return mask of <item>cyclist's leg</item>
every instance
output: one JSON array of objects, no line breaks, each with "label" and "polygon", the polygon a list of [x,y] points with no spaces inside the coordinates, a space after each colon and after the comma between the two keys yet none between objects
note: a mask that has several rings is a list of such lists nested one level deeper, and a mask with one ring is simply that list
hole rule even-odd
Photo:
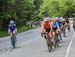
[{"label": "cyclist's leg", "polygon": [[62,30],[60,30],[60,35],[59,33],[60,39],[61,41],[62,39]]},{"label": "cyclist's leg", "polygon": [[66,26],[64,23],[63,28],[63,35],[65,38],[66,34],[65,36],[66,32],[65,34]]},{"label": "cyclist's leg", "polygon": [[51,42],[54,42],[54,40],[51,32],[49,32],[49,36],[51,40]]},{"label": "cyclist's leg", "polygon": [[61,34],[61,29],[59,30],[58,28],[57,30],[57,34],[60,38],[61,41],[62,39]]},{"label": "cyclist's leg", "polygon": [[10,33],[11,45],[13,45],[13,33],[12,32]]},{"label": "cyclist's leg", "polygon": [[55,31],[53,29],[53,38],[55,38]]},{"label": "cyclist's leg", "polygon": [[16,35],[14,31],[12,33],[13,38],[12,39],[12,43],[14,49],[15,47],[16,39]]},{"label": "cyclist's leg", "polygon": [[50,43],[52,46],[52,48],[55,48],[55,42],[53,37],[53,33],[51,32],[49,32],[50,42],[52,43]]},{"label": "cyclist's leg", "polygon": [[55,48],[58,47],[58,43],[57,39],[58,37],[57,30],[56,28],[53,32],[55,44]]},{"label": "cyclist's leg", "polygon": [[17,40],[16,39],[16,31],[14,29],[13,34],[14,37],[16,43]]},{"label": "cyclist's leg", "polygon": [[10,36],[11,39],[13,36],[11,31]]},{"label": "cyclist's leg", "polygon": [[68,23],[68,30],[70,33],[70,23]]},{"label": "cyclist's leg", "polygon": [[59,31],[60,30],[56,29],[56,37],[59,42],[58,35],[59,37]]}]

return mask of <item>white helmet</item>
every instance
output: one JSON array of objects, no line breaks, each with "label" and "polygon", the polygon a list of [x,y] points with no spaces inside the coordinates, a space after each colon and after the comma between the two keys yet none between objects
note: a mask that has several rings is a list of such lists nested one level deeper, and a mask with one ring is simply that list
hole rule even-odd
[{"label": "white helmet", "polygon": [[49,17],[47,17],[48,22],[50,20],[52,19]]},{"label": "white helmet", "polygon": [[44,21],[48,21],[48,17],[46,17],[45,16]]},{"label": "white helmet", "polygon": [[62,19],[62,21],[65,21],[65,19]]},{"label": "white helmet", "polygon": [[59,17],[56,17],[56,19],[59,19]]},{"label": "white helmet", "polygon": [[59,17],[56,17],[56,20],[59,20]]},{"label": "white helmet", "polygon": [[10,24],[14,24],[14,20],[12,20],[11,19]]},{"label": "white helmet", "polygon": [[60,19],[63,19],[61,16]]}]

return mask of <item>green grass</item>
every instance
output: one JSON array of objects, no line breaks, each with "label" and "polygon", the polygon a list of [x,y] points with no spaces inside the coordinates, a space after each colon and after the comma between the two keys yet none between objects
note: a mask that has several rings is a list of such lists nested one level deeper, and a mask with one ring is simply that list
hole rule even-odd
[{"label": "green grass", "polygon": [[0,38],[8,35],[8,32],[6,31],[0,31]]},{"label": "green grass", "polygon": [[31,29],[32,29],[34,28],[30,28],[27,26],[22,26],[24,27],[19,27],[18,29],[18,33],[27,31]]},{"label": "green grass", "polygon": [[[30,30],[30,29],[34,29],[35,28],[30,28],[27,26],[21,26],[23,27],[18,27],[18,33],[24,32]],[[0,38],[7,36],[8,36],[8,32],[6,31],[0,31]]]}]

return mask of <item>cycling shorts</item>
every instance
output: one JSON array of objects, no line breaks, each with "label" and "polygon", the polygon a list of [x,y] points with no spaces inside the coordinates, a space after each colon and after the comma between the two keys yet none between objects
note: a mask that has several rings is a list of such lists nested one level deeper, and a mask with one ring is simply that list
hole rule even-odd
[{"label": "cycling shorts", "polygon": [[55,31],[59,28],[56,27],[53,27],[53,32],[57,32]]},{"label": "cycling shorts", "polygon": [[47,31],[48,33],[52,30],[50,29],[46,29],[46,33]]}]

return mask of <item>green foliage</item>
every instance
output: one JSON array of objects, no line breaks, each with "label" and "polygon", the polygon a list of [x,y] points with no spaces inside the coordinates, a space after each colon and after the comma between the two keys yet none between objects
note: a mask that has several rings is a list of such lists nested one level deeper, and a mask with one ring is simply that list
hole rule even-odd
[{"label": "green foliage", "polygon": [[14,17],[15,12],[14,11],[14,6],[15,0],[0,0],[1,5],[0,6],[0,10],[1,8],[0,13],[0,19],[8,19]]},{"label": "green foliage", "polygon": [[[0,20],[6,21],[6,20],[10,21],[8,20],[13,19],[15,20],[17,25],[20,26],[25,25],[27,21],[30,21],[39,20],[45,16],[56,17],[57,16],[61,17],[61,16],[65,17],[66,16],[71,17],[75,16],[75,0],[0,0]],[[6,23],[7,25],[9,24],[7,23]],[[0,26],[1,28],[1,23]]]},{"label": "green foliage", "polygon": [[[18,27],[18,33],[24,32],[30,30],[30,29],[34,29],[35,28],[31,28],[27,26],[20,26],[22,27]],[[6,31],[0,31],[0,37],[3,37],[8,36],[8,32]]]},{"label": "green foliage", "polygon": [[49,12],[47,14],[51,17],[59,16],[60,17],[61,16],[66,17],[64,16],[72,17],[74,15],[72,15],[75,11],[75,0],[43,0],[43,4],[41,5],[40,10],[39,16],[42,17],[44,17],[44,12]]},{"label": "green foliage", "polygon": [[[14,19],[16,23],[18,26],[22,26],[25,25],[27,21],[30,21],[30,20],[35,20],[35,19],[38,19],[38,13],[39,13],[39,9],[42,2],[42,0],[0,0],[0,20],[2,21],[2,23],[7,20],[7,21],[10,21],[11,19]],[[0,26],[1,28],[5,28],[6,29],[6,28],[5,28],[8,25],[8,23],[3,24],[3,25],[6,25],[5,27],[4,26],[2,26],[2,24],[0,24]],[[6,24],[7,24],[7,25]]]}]

